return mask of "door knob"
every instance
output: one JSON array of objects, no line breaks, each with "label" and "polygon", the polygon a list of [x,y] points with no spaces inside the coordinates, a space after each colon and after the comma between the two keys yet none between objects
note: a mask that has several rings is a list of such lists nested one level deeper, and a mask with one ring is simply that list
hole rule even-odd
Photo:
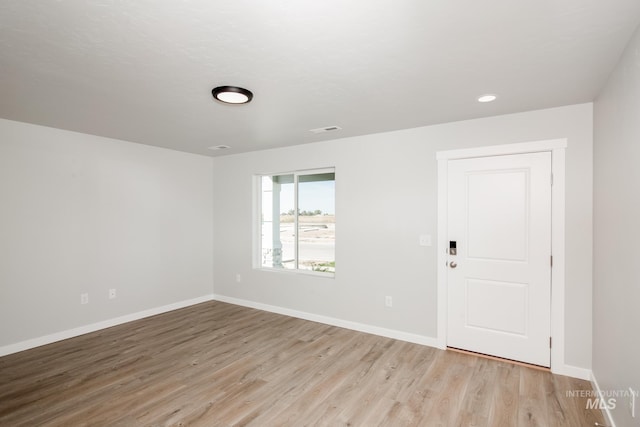
[{"label": "door knob", "polygon": [[454,261],[453,261],[449,263],[450,268],[455,269],[457,267],[457,263]]}]

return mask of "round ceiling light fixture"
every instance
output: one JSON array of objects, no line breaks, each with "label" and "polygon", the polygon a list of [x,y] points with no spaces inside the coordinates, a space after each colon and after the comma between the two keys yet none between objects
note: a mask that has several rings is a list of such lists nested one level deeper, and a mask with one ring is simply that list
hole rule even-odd
[{"label": "round ceiling light fixture", "polygon": [[486,103],[495,101],[497,98],[497,96],[493,94],[486,94],[479,97],[477,98],[478,102],[482,103]]},{"label": "round ceiling light fixture", "polygon": [[215,99],[221,102],[229,104],[245,104],[251,101],[253,97],[252,92],[246,89],[240,87],[232,86],[220,86],[212,89],[212,94]]}]

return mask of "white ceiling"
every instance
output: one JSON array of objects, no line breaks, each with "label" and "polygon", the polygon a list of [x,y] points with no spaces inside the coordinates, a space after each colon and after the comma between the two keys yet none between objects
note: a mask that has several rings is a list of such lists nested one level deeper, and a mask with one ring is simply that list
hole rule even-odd
[{"label": "white ceiling", "polygon": [[[640,20],[640,0],[269,0],[137,0],[1,0],[0,5],[0,117],[207,155],[221,155],[591,101],[610,73]],[[252,103],[241,106],[224,105],[213,100],[210,89],[219,85],[240,85],[255,92]],[[497,102],[479,105],[475,98],[484,93],[499,94]],[[343,130],[315,135],[308,130],[335,124]],[[232,148],[213,152],[208,147],[223,144]]]}]

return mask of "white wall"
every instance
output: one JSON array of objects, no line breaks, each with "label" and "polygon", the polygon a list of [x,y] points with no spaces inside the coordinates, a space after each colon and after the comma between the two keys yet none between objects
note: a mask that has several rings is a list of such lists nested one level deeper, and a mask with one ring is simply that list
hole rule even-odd
[{"label": "white wall", "polygon": [[[212,158],[0,119],[0,348],[95,323],[212,294],[212,213],[213,207]],[[80,295],[89,292],[90,304],[80,306]],[[111,301],[107,298],[109,288],[117,288],[117,298]]]},{"label": "white wall", "polygon": [[[619,63],[595,102],[594,129],[594,194],[595,198],[594,219],[594,327],[593,372],[602,390],[628,390],[628,386],[640,391],[640,269],[638,263],[640,235],[640,31],[638,28]],[[640,425],[640,399],[636,400],[636,420],[631,419],[626,406],[626,399],[620,399],[612,413],[617,427]]]},{"label": "white wall", "polygon": [[[431,234],[435,243],[437,227],[437,172],[436,151],[442,150],[560,138],[568,138],[567,160],[566,319],[566,337],[565,360],[568,365],[591,369],[592,216],[592,104],[583,104],[559,108],[446,124],[223,157],[214,158],[214,288],[216,295],[393,330],[434,340],[437,332],[436,258],[435,247],[420,247],[418,241],[419,234]],[[330,279],[294,274],[275,273],[252,269],[252,175],[321,167],[336,166],[336,213],[337,217],[336,278]],[[385,308],[384,295],[393,296],[393,309]],[[240,274],[243,280],[237,284],[235,274]]]},{"label": "white wall", "polygon": [[[10,344],[210,294],[213,286],[218,295],[364,324],[431,339],[436,338],[436,248],[418,246],[419,234],[436,235],[437,190],[435,152],[441,150],[559,138],[568,138],[567,165],[566,364],[587,369],[591,367],[592,104],[579,105],[399,131],[211,159],[205,157],[0,119],[0,347]],[[335,279],[252,270],[252,175],[326,166],[337,167],[337,273]],[[78,304],[82,291],[91,294],[89,305]],[[394,308],[384,307],[384,295],[394,296]],[[118,299],[107,300],[107,289],[117,288]],[[238,273],[243,277],[239,284],[235,280]]]}]

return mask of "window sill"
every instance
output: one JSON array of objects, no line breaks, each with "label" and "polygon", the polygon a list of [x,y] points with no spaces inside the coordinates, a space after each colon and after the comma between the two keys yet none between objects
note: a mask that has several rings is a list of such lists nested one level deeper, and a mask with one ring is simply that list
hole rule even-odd
[{"label": "window sill", "polygon": [[265,272],[282,274],[297,275],[303,275],[329,279],[335,279],[335,273],[316,272],[309,270],[304,270],[300,269],[296,270],[290,269],[268,268],[262,267],[256,267],[255,270],[263,271]]}]

